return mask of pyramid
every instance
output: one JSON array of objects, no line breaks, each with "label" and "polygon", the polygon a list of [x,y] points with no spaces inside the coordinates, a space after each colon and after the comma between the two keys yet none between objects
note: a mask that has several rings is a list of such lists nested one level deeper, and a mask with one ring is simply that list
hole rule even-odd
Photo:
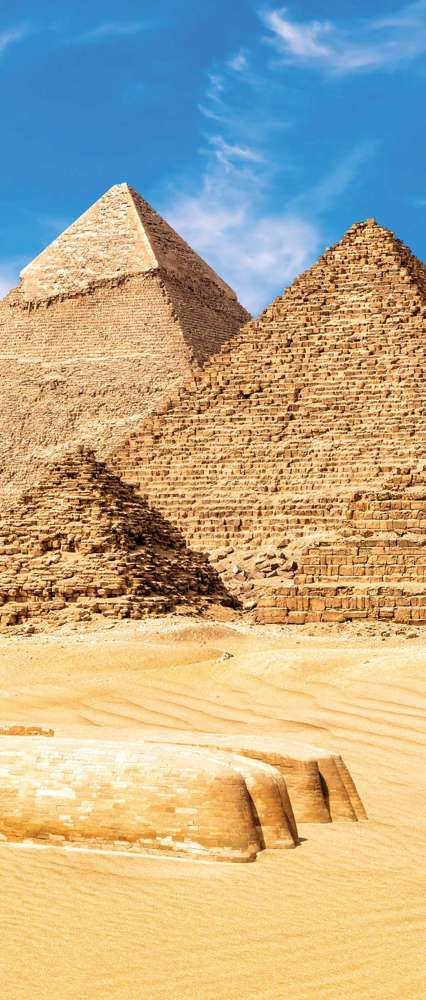
[{"label": "pyramid", "polygon": [[54,458],[65,447],[86,443],[102,458],[138,422],[193,371],[197,371],[249,317],[229,287],[127,183],[114,186],[22,271],[20,285],[0,302],[0,373],[2,385],[0,408],[2,435],[0,446],[0,496],[13,495],[37,479],[42,461]]},{"label": "pyramid", "polygon": [[51,466],[40,483],[21,497],[18,505],[2,512],[0,519],[0,630],[29,625],[37,629],[70,621],[90,620],[95,614],[116,618],[135,618],[171,611],[182,605],[194,611],[204,609],[211,601],[230,603],[223,586],[206,558],[189,550],[178,531],[106,468],[89,450],[82,448]]},{"label": "pyramid", "polygon": [[426,268],[390,231],[370,220],[355,225],[255,321],[249,322],[209,363],[193,384],[180,389],[172,401],[141,424],[111,458],[113,467],[181,528],[188,542],[209,552],[222,575],[262,621],[295,622],[368,618],[426,621],[426,602],[423,552],[426,536],[426,391],[425,370]]}]

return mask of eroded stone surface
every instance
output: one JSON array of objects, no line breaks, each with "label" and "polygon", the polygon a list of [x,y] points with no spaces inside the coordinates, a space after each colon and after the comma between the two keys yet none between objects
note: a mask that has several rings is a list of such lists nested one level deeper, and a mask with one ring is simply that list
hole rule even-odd
[{"label": "eroded stone surface", "polygon": [[189,542],[209,552],[228,588],[236,593],[259,622],[343,621],[374,618],[404,622],[426,623],[426,469],[424,456],[426,385],[423,375],[426,325],[426,269],[392,233],[371,220],[355,226],[261,316],[244,327],[185,389],[180,389],[167,412],[148,418],[113,455],[113,465],[182,529]]},{"label": "eroded stone surface", "polygon": [[[173,745],[160,737],[131,744],[55,739],[46,743],[28,735],[22,738],[23,727],[6,727],[0,748],[0,835],[8,840],[45,839],[52,843],[78,843],[88,846],[158,850],[202,856],[204,851],[222,860],[252,860],[260,850],[296,847],[299,842],[297,822],[355,821],[367,817],[352,778],[339,755],[280,737],[177,733]],[[38,734],[54,734],[38,728]]]},{"label": "eroded stone surface", "polygon": [[93,453],[82,449],[51,467],[37,487],[22,496],[17,506],[0,513],[0,630],[45,628],[65,622],[87,620],[97,614],[115,618],[137,618],[169,611],[184,605],[190,611],[201,610],[210,603],[230,602],[220,579],[203,555],[191,552],[180,533],[128,486],[109,472],[103,463],[96,461]]}]

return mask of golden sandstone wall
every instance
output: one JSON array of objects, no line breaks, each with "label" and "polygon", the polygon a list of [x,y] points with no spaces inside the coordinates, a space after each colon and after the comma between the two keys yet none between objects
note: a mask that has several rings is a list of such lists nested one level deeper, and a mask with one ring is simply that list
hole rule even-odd
[{"label": "golden sandstone wall", "polygon": [[209,553],[229,588],[242,598],[245,606],[255,608],[258,621],[295,622],[371,618],[426,622],[426,599],[423,563],[426,486],[425,481],[426,393],[424,371],[426,320],[426,269],[391,232],[371,221],[355,226],[258,319],[248,323],[168,405],[146,420],[112,456],[112,466],[180,527],[189,542]]},{"label": "golden sandstone wall", "polygon": [[248,316],[229,288],[131,188],[124,184],[115,186],[22,272],[21,284],[0,303],[0,417],[2,428],[0,447],[0,495],[6,498],[37,479],[43,462],[62,450],[63,446],[84,442],[94,446],[101,457],[123,438],[135,421],[140,419],[237,331]]}]

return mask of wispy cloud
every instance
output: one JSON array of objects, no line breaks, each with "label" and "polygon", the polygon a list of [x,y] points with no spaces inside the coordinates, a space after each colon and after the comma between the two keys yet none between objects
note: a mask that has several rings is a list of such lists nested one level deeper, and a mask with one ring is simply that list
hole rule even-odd
[{"label": "wispy cloud", "polygon": [[[236,71],[231,57],[222,68],[210,73],[201,108],[205,122],[202,148],[203,166],[199,177],[188,190],[180,179],[178,188],[162,207],[167,218],[187,240],[235,289],[244,305],[255,313],[265,305],[311,262],[324,243],[321,215],[352,182],[370,153],[368,146],[359,145],[331,167],[327,175],[312,188],[295,195],[282,195],[283,175],[289,169],[283,157],[283,88],[279,92],[277,101],[274,95],[274,74],[251,71],[248,52],[244,72]],[[273,150],[278,132],[280,137],[280,157],[279,168]],[[280,185],[274,185],[278,168],[280,173]],[[275,113],[275,105],[281,109],[281,117]]]},{"label": "wispy cloud", "polygon": [[301,192],[291,200],[291,209],[303,212],[310,217],[320,216],[329,210],[336,202],[356,181],[360,175],[364,166],[374,157],[378,147],[378,142],[361,142],[353,147],[348,154],[342,156],[330,169],[327,174],[311,187]]},{"label": "wispy cloud", "polygon": [[76,36],[69,40],[85,43],[93,43],[111,40],[126,36],[133,36],[149,30],[153,27],[152,22],[148,20],[139,20],[135,21],[106,21],[99,24]]},{"label": "wispy cloud", "polygon": [[0,56],[8,47],[21,41],[31,32],[27,25],[21,25],[8,29],[0,30]]},{"label": "wispy cloud", "polygon": [[321,243],[317,226],[298,216],[283,212],[279,214],[263,214],[241,187],[230,185],[220,191],[214,173],[206,173],[198,193],[184,197],[167,212],[169,220],[194,248],[235,288],[242,303],[255,314],[265,305],[311,261]]},{"label": "wispy cloud", "polygon": [[318,67],[337,74],[343,74],[364,71],[392,70],[423,55],[426,51],[426,0],[419,0],[386,17],[337,22],[329,20],[297,21],[291,18],[286,8],[272,9],[261,14],[264,23],[269,30],[268,41],[272,42],[287,63]]},{"label": "wispy cloud", "polygon": [[249,64],[248,59],[247,51],[245,49],[241,49],[233,55],[228,61],[228,67],[235,72],[239,73],[243,72],[247,69]]}]

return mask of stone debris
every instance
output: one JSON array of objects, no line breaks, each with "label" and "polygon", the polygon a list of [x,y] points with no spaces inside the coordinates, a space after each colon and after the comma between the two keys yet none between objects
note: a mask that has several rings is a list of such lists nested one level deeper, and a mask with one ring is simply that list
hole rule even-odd
[{"label": "stone debris", "polygon": [[12,723],[0,723],[0,736],[33,736],[54,737],[54,730],[50,728],[44,727],[37,725],[24,725]]},{"label": "stone debris", "polygon": [[127,183],[115,185],[22,271],[20,285],[0,302],[0,366],[1,386],[0,496],[14,495],[37,480],[43,463],[62,453],[65,448],[83,443],[96,449],[97,456],[102,458],[129,433],[133,425],[162,401],[205,362],[250,316],[239,304],[232,290]]},{"label": "stone debris", "polygon": [[148,417],[110,457],[110,464],[180,528],[189,544],[208,552],[227,587],[258,622],[295,623],[377,620],[426,624],[426,462],[423,449],[426,432],[426,384],[423,371],[426,327],[426,267],[390,232],[371,219],[352,226],[340,243],[330,249],[257,319],[250,322],[210,360],[203,372],[178,390],[166,412]]},{"label": "stone debris", "polygon": [[0,631],[27,631],[28,623],[40,629],[68,622],[88,621],[96,615],[118,618],[139,618],[171,611],[185,604],[187,613],[201,611],[208,606],[233,603],[218,575],[202,554],[193,552],[187,547],[182,535],[128,486],[124,484],[87,450],[83,448],[50,467],[43,481],[22,496],[18,505],[0,513]]}]

